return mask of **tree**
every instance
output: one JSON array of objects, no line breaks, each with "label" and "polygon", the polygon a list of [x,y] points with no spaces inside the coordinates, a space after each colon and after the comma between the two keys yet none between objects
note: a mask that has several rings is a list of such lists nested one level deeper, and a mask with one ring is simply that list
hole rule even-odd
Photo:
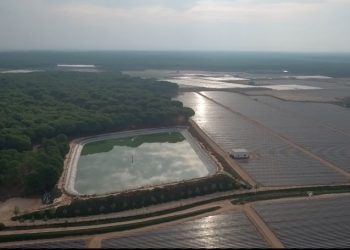
[{"label": "tree", "polygon": [[13,212],[14,215],[17,216],[19,215],[20,211],[19,207],[17,206],[15,206]]},{"label": "tree", "polygon": [[[35,74],[24,75],[16,74],[0,74],[0,189],[5,190],[15,183],[18,187],[18,195],[24,190],[31,194],[41,194],[53,187],[62,171],[64,157],[69,152],[68,137],[72,138],[110,131],[158,126],[182,124],[193,114],[193,110],[183,107],[182,102],[170,100],[177,92],[178,86],[173,83],[155,81],[129,77],[116,73],[87,74],[74,72],[44,72]],[[16,153],[8,152],[13,149]],[[178,117],[183,118],[180,123]]]},{"label": "tree", "polygon": [[20,151],[28,150],[31,149],[31,141],[29,137],[25,135],[21,134],[6,134],[2,136],[3,146],[4,149],[9,148],[16,149]]}]

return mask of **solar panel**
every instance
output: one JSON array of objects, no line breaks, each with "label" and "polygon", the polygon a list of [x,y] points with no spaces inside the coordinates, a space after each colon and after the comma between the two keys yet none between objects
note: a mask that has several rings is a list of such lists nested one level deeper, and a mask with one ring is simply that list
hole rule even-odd
[{"label": "solar panel", "polygon": [[178,224],[159,230],[139,235],[105,240],[101,243],[103,248],[188,248],[198,248],[202,247],[225,248],[236,248],[245,247],[254,248],[267,247],[267,245],[258,233],[255,228],[246,217],[242,211],[234,211],[229,213],[211,216],[184,223]]}]

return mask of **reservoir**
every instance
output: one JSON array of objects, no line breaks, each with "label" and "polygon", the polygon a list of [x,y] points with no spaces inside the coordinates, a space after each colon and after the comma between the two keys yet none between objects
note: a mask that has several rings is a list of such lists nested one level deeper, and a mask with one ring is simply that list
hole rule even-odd
[{"label": "reservoir", "polygon": [[74,177],[74,193],[83,194],[102,194],[116,192],[157,185],[204,177],[215,173],[216,169],[215,165],[187,130],[174,128],[133,135],[118,135],[107,138],[94,139],[83,144],[80,152],[80,156],[77,162]]}]

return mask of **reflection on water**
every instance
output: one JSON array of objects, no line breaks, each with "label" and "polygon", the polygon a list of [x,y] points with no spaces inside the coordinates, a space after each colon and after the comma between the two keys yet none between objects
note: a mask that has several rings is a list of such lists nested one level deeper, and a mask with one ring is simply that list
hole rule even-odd
[{"label": "reflection on water", "polygon": [[201,117],[205,117],[207,108],[207,102],[206,104],[207,100],[206,101],[205,97],[198,95],[195,96],[196,106],[196,115],[197,115]]},{"label": "reflection on water", "polygon": [[132,189],[148,185],[152,185],[190,179],[207,176],[209,172],[207,168],[187,141],[185,140],[175,143],[144,143],[137,147],[133,147],[116,145],[110,151],[91,154],[81,156],[78,162],[75,189],[82,194],[89,194],[121,191],[127,189]]},{"label": "reflection on water", "polygon": [[7,74],[21,74],[30,73],[37,72],[41,72],[44,70],[40,70],[24,69],[17,69],[13,70],[10,70],[0,71],[0,73]]},{"label": "reflection on water", "polygon": [[[254,88],[254,86],[249,86],[251,85],[223,81],[222,78],[195,78],[189,77],[185,76],[187,77],[176,77],[172,78],[160,79],[163,81],[167,81],[175,83],[181,86],[182,87],[197,87],[214,88],[218,89],[227,88]],[[236,81],[245,81],[247,79],[240,79],[238,80],[236,77]],[[233,81],[229,79],[228,79],[227,81]]]},{"label": "reflection on water", "polygon": [[305,90],[322,89],[318,87],[303,85],[289,84],[285,84],[283,85],[269,85],[261,86],[259,87],[266,88],[276,90]]},{"label": "reflection on water", "polygon": [[57,64],[57,67],[61,67],[76,68],[94,68],[97,66],[93,65],[77,64]]}]

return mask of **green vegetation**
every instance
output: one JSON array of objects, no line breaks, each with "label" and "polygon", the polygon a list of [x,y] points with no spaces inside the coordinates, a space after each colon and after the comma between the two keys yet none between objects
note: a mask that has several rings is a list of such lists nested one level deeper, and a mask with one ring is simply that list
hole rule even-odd
[{"label": "green vegetation", "polygon": [[[4,224],[3,230],[16,230],[39,229],[47,228],[70,227],[75,227],[84,226],[97,225],[114,223],[119,222],[125,222],[129,221],[142,219],[159,216],[165,215],[181,211],[187,210],[194,207],[198,206],[201,204],[206,204],[212,202],[210,201],[208,202],[199,202],[178,207],[163,210],[159,211],[130,216],[120,217],[102,218],[85,221],[73,221],[55,222],[51,221],[51,223],[47,224],[34,224],[35,220],[29,220],[34,223],[31,225],[25,224],[27,225],[5,226]],[[22,220],[19,222],[24,222],[23,218]],[[0,231],[1,229],[1,222],[0,224]]]},{"label": "green vegetation", "polygon": [[257,201],[262,200],[268,200],[284,198],[291,197],[298,197],[309,196],[309,191],[314,195],[318,195],[336,193],[346,193],[350,192],[350,185],[341,185],[339,186],[325,186],[313,187],[297,188],[287,189],[275,190],[256,192],[258,193],[252,192],[240,195],[235,195],[231,198],[235,199],[231,202],[234,204],[243,204],[249,202]]},{"label": "green vegetation", "polygon": [[64,157],[69,151],[68,140],[65,135],[59,135],[50,139],[43,139],[39,148],[34,151],[28,151],[18,152],[16,149],[0,150],[0,176],[1,192],[6,194],[7,188],[19,188],[15,192],[21,191],[25,194],[41,194],[47,191],[50,191],[56,183],[62,171],[63,167]]},{"label": "green vegetation", "polygon": [[25,240],[43,239],[56,238],[68,236],[77,236],[98,234],[128,230],[164,223],[178,220],[203,214],[215,211],[221,208],[218,206],[206,208],[199,210],[182,214],[174,215],[166,217],[158,218],[145,221],[121,225],[110,226],[91,228],[87,229],[71,230],[69,231],[65,229],[61,231],[56,231],[37,233],[33,233],[6,235],[0,235],[0,242],[18,241]]},{"label": "green vegetation", "polygon": [[144,143],[160,143],[164,142],[173,143],[184,141],[185,139],[181,133],[177,132],[165,132],[163,133],[149,134],[133,136],[134,137],[126,137],[115,139],[110,139],[99,141],[89,143],[85,145],[81,153],[83,155],[92,154],[98,152],[107,152],[113,149],[114,146],[123,146],[132,147],[136,148],[137,147]]},{"label": "green vegetation", "polygon": [[[168,209],[157,212],[139,215],[116,218],[100,219],[89,221],[58,223],[54,223],[39,225],[28,225],[8,227],[3,226],[3,229],[10,230],[21,230],[42,228],[63,227],[71,227],[93,225],[103,224],[127,221],[140,219],[157,216],[163,215],[175,212],[184,210],[203,205],[228,199],[233,199],[232,202],[234,204],[243,204],[247,202],[250,202],[262,200],[268,200],[284,198],[289,197],[304,197],[309,195],[309,191],[313,193],[313,195],[318,195],[336,193],[346,193],[350,192],[350,185],[341,185],[339,186],[324,186],[304,188],[297,188],[277,190],[263,191],[256,192],[252,191],[248,193],[238,194],[231,194],[207,200],[203,201],[196,202],[192,204],[187,205],[170,209]],[[34,219],[29,220],[34,222]]]},{"label": "green vegetation", "polygon": [[13,217],[12,220],[41,220],[45,218],[49,219],[85,216],[122,211],[130,209],[134,209],[176,200],[195,197],[220,191],[224,191],[241,188],[241,186],[230,176],[224,173],[218,173],[216,175],[206,178],[158,187],[152,189],[138,190],[111,195],[104,197],[72,200],[72,204],[60,206],[54,209],[49,209],[37,211]]},{"label": "green vegetation", "polygon": [[51,190],[57,182],[62,170],[64,157],[68,150],[68,138],[71,138],[111,131],[117,131],[134,128],[141,128],[172,125],[186,122],[189,117],[194,114],[193,110],[183,107],[181,102],[171,100],[171,97],[177,93],[178,86],[175,84],[129,77],[114,73],[105,73],[45,72],[25,74],[0,74],[0,194],[2,198],[18,195],[41,194]]}]

